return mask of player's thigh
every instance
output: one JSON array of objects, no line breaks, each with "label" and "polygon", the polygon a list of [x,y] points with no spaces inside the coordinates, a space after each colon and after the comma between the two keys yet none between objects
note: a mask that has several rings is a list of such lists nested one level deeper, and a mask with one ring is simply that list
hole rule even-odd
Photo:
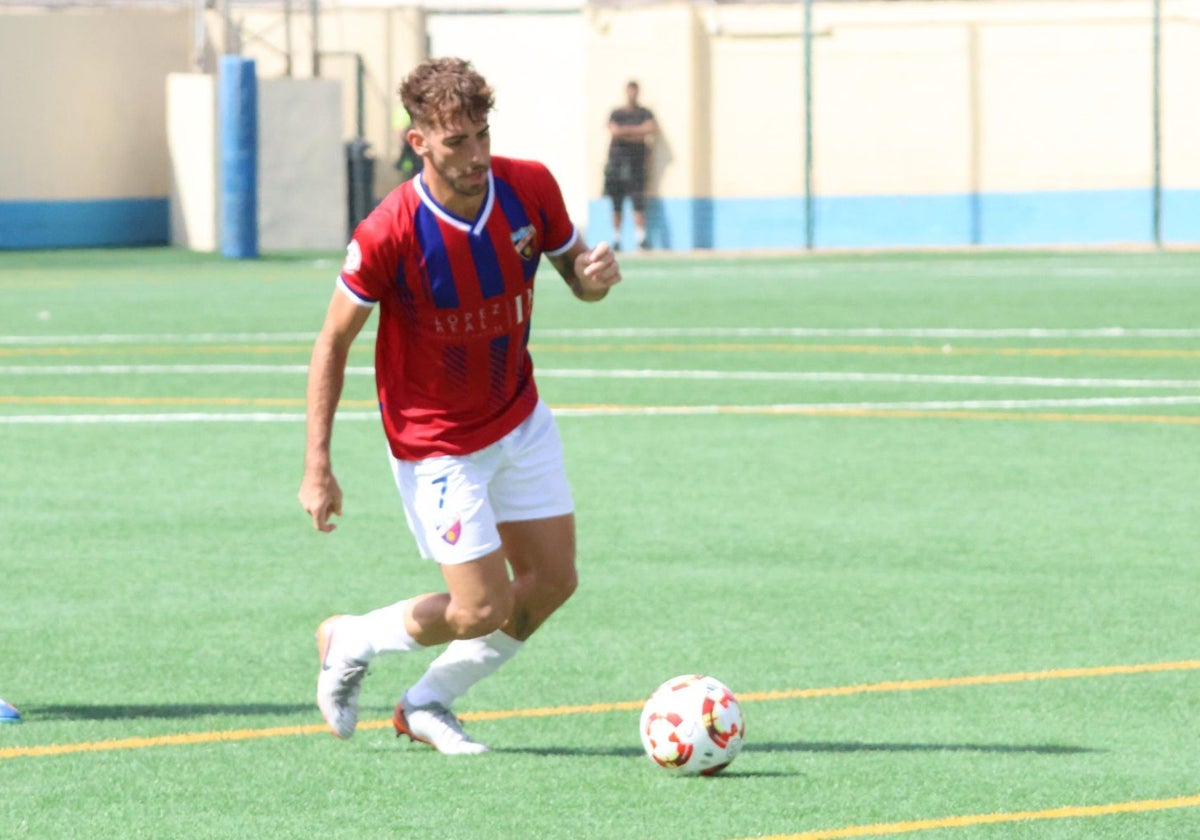
[{"label": "player's thigh", "polygon": [[574,513],[569,513],[545,518],[499,523],[498,528],[508,560],[515,577],[535,579],[548,586],[573,589],[576,581],[576,529]]}]

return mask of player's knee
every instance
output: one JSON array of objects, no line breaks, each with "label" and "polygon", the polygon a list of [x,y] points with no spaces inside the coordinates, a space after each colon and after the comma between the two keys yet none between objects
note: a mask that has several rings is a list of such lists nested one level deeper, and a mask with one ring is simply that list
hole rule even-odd
[{"label": "player's knee", "polygon": [[564,603],[574,594],[578,587],[578,576],[576,571],[573,567],[556,578],[552,585],[558,604]]},{"label": "player's knee", "polygon": [[535,594],[534,600],[539,607],[548,614],[566,602],[574,593],[578,586],[578,578],[576,569],[572,566],[557,571],[552,574],[540,573],[531,588]]},{"label": "player's knee", "polygon": [[474,638],[488,634],[500,628],[508,619],[513,609],[514,603],[512,592],[499,593],[485,601],[473,604],[452,604],[447,614],[447,620],[457,638]]}]

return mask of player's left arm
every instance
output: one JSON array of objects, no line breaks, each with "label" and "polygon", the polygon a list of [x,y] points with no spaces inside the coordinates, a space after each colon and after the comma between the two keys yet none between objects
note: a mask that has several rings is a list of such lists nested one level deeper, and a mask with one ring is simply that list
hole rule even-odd
[{"label": "player's left arm", "polygon": [[607,295],[609,289],[622,279],[620,268],[613,251],[607,242],[602,242],[590,249],[581,238],[577,238],[571,246],[559,254],[547,257],[578,299],[589,302],[599,301]]},{"label": "player's left arm", "polygon": [[603,299],[610,288],[623,279],[613,251],[606,241],[590,249],[570,221],[560,189],[549,170],[543,164],[532,164],[529,173],[530,182],[536,193],[541,215],[546,222],[545,238],[550,243],[564,243],[544,253],[579,300],[591,302]]}]

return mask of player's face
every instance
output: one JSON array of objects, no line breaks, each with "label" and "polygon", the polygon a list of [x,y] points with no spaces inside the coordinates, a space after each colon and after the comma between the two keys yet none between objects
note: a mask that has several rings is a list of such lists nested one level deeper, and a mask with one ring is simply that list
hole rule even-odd
[{"label": "player's face", "polygon": [[423,131],[425,142],[425,161],[427,170],[432,170],[432,178],[426,177],[426,183],[437,191],[438,186],[461,199],[473,199],[484,195],[487,188],[490,165],[490,135],[488,122],[476,122],[465,116],[445,125]]}]

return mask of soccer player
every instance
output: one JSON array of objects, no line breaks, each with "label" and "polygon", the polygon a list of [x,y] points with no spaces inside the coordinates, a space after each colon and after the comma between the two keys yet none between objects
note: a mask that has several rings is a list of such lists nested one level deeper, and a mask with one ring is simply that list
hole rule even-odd
[{"label": "soccer player", "polygon": [[439,563],[447,591],[419,594],[362,615],[331,616],[316,632],[320,665],[316,702],[335,736],[348,739],[356,728],[360,687],[372,657],[450,643],[423,676],[401,696],[392,719],[397,732],[449,754],[474,754],[489,749],[466,734],[451,708],[456,699],[511,658],[576,588],[574,508],[554,417],[538,395],[528,345],[536,269],[543,253],[580,300],[597,302],[622,276],[608,244],[588,248],[571,222],[556,180],[541,163],[491,156],[488,120],[494,92],[470,63],[453,57],[424,61],[401,83],[400,96],[413,121],[406,139],[423,160],[422,173],[399,186],[357,227],[312,354],[308,378],[306,457],[299,499],[318,531],[333,531],[331,516],[342,514],[343,495],[331,467],[330,444],[349,348],[376,305],[380,310],[376,341],[376,382],[391,464],[408,522],[421,554]]}]

